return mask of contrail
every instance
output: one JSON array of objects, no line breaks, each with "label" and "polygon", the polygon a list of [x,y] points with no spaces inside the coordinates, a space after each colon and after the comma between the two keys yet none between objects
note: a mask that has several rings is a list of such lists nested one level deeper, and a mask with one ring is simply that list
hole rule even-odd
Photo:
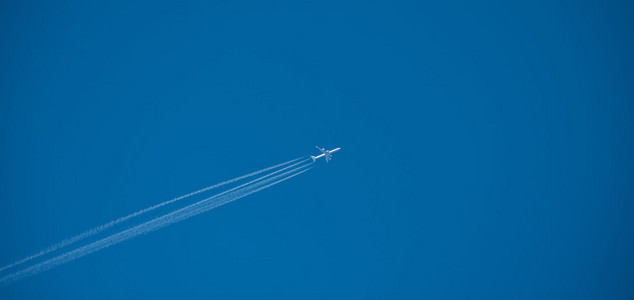
[{"label": "contrail", "polygon": [[242,180],[262,173],[300,160],[301,157],[241,176],[213,185],[195,191],[155,205],[141,210],[86,231],[73,237],[66,239],[43,250],[35,254],[0,268],[0,272],[6,269],[14,267],[59,249],[93,236],[123,222],[135,217],[146,213],[175,202],[207,191],[216,188]]},{"label": "contrail", "polygon": [[74,250],[68,251],[50,259],[13,273],[0,278],[0,287],[5,286],[17,280],[23,279],[40,273],[60,265],[94,252],[140,235],[148,233],[207,211],[222,205],[236,200],[262,190],[296,176],[311,169],[312,163],[302,165],[280,174],[269,178],[272,175],[299,164],[307,162],[307,159],[281,169],[226,191],[202,200],[195,203],[124,230],[83,246]]}]

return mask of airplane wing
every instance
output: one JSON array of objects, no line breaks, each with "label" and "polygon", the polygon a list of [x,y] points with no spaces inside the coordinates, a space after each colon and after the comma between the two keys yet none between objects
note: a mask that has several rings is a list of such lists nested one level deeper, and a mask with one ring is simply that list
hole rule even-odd
[{"label": "airplane wing", "polygon": [[326,152],[325,148],[321,148],[317,146],[315,147],[324,154],[327,154],[327,150]]}]

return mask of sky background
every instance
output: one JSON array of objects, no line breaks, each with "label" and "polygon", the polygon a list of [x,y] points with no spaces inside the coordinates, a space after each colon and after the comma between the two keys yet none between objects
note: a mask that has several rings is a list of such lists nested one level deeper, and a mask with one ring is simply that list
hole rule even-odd
[{"label": "sky background", "polygon": [[193,190],[301,156],[317,154],[314,146],[343,148],[327,166],[323,161],[310,171],[281,184],[180,223],[79,259],[0,290],[1,299],[354,299],[630,299],[634,296],[634,79],[634,4],[630,1],[449,1],[439,3],[416,1],[299,1],[277,2],[219,1],[163,3],[158,1],[105,1],[101,3],[46,1],[0,1],[0,265],[7,264],[85,230]]}]

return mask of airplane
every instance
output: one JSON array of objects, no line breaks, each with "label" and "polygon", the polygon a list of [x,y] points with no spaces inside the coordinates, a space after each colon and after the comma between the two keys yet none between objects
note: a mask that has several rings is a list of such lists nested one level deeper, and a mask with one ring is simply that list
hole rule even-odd
[{"label": "airplane", "polygon": [[332,153],[336,152],[336,151],[340,150],[340,148],[336,148],[331,150],[326,150],[325,148],[321,148],[318,146],[316,146],[317,149],[323,153],[317,156],[311,156],[311,157],[315,163],[316,159],[318,159],[324,156],[327,163],[331,158]]}]

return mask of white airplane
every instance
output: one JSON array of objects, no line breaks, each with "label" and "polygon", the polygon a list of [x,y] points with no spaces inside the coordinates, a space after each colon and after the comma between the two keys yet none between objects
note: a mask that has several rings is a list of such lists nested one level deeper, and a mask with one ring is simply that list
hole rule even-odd
[{"label": "white airplane", "polygon": [[323,153],[317,156],[311,156],[311,157],[315,163],[316,159],[318,159],[325,156],[326,163],[327,162],[331,159],[332,152],[333,153],[337,151],[341,149],[340,148],[336,148],[331,150],[326,150],[325,148],[321,148],[317,146],[316,147],[317,149]]}]

